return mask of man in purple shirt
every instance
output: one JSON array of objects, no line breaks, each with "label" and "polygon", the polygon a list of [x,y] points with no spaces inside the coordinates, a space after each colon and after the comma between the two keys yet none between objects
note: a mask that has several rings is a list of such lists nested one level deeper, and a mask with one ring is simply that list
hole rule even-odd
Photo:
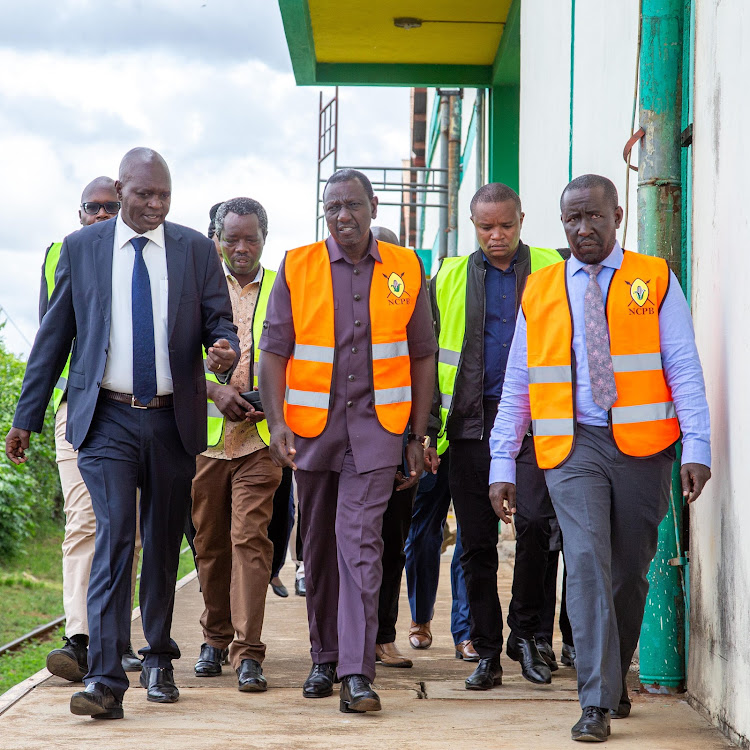
[{"label": "man in purple shirt", "polygon": [[[623,251],[615,237],[623,217],[613,182],[599,175],[585,175],[570,182],[561,197],[561,218],[573,256],[566,262],[565,279],[572,320],[573,382],[575,436],[571,454],[559,465],[544,474],[564,539],[568,612],[576,645],[579,699],[584,712],[571,731],[574,741],[606,741],[610,731],[610,718],[626,718],[630,712],[626,676],[638,640],[648,588],[646,576],[657,545],[658,526],[667,512],[675,450],[673,445],[653,456],[638,458],[621,452],[613,436],[610,410],[602,409],[592,388],[586,330],[594,331],[586,304],[595,277],[605,306],[613,277],[623,263]],[[710,476],[710,426],[704,383],[687,303],[675,275],[670,270],[668,287],[658,313],[661,364],[682,433],[682,489],[688,503],[696,500]],[[520,312],[509,358],[503,393],[491,437],[490,499],[498,516],[507,523],[515,511],[515,459],[530,422],[526,317]]]},{"label": "man in purple shirt", "polygon": [[[299,497],[313,666],[302,693],[309,698],[331,696],[335,671],[342,681],[340,710],[359,712],[381,710],[380,700],[370,685],[375,675],[375,643],[378,624],[378,596],[382,573],[382,520],[396,476],[404,490],[416,484],[424,464],[424,438],[433,394],[436,345],[423,271],[419,293],[414,296],[413,311],[406,327],[411,375],[411,431],[405,452],[410,476],[397,475],[403,451],[403,435],[389,432],[380,424],[374,405],[371,344],[370,291],[373,274],[380,273],[381,254],[369,228],[377,212],[377,199],[366,176],[354,170],[340,170],[330,178],[324,192],[324,211],[331,236],[326,241],[332,281],[335,337],[333,372],[326,426],[318,437],[304,438],[294,434],[286,423],[283,410],[287,363],[294,350],[296,340],[291,297],[284,259],[271,294],[260,347],[259,388],[271,434],[271,453],[279,465],[295,468]],[[312,280],[305,286],[305,294],[320,295]]]}]

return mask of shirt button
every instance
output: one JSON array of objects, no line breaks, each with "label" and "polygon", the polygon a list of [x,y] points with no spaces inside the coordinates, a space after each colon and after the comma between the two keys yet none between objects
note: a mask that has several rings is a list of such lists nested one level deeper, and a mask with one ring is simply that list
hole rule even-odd
[{"label": "shirt button", "polygon": [[356,327],[360,327],[361,325],[361,321],[359,320],[355,320],[354,322],[354,326]]},{"label": "shirt button", "polygon": [[347,407],[352,407],[353,405],[353,401],[349,400],[351,401],[347,401]]},{"label": "shirt button", "polygon": [[354,381],[355,380],[355,376],[352,374],[351,373],[348,377],[349,382],[350,381]]},{"label": "shirt button", "polygon": [[351,352],[356,354],[358,352],[358,348],[355,346],[356,347],[352,347]]},{"label": "shirt button", "polygon": [[359,275],[360,271],[358,268],[354,268],[353,271],[354,275]]},{"label": "shirt button", "polygon": [[359,294],[355,294],[354,296],[354,300],[357,301],[361,300],[361,295]]},{"label": "shirt button", "polygon": [[506,295],[502,295],[502,298],[505,299],[506,299]]},{"label": "shirt button", "polygon": [[507,348],[508,344],[507,343],[503,343],[503,347],[506,348]]},{"label": "shirt button", "polygon": [[505,323],[508,321],[505,319],[504,318],[502,322]]}]

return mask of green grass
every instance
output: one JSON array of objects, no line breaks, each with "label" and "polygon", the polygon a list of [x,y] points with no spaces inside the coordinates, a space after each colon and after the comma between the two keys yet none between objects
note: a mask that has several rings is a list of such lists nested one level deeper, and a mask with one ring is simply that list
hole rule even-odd
[{"label": "green grass", "polygon": [[[21,555],[16,558],[14,565],[0,566],[0,645],[15,639],[36,627],[52,620],[63,613],[62,596],[62,530],[49,526],[27,542]],[[64,628],[40,641],[36,641],[20,650],[0,656],[0,694],[44,667],[47,653],[53,648],[60,646]],[[194,561],[190,549],[180,556],[178,580],[194,569]],[[138,602],[139,580],[136,587],[136,606]],[[182,548],[187,547],[187,541],[183,538]]]}]

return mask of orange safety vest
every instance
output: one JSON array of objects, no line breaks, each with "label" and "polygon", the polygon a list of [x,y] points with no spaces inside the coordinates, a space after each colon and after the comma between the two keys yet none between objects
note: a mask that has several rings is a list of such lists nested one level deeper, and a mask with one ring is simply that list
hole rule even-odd
[{"label": "orange safety vest", "polygon": [[[295,434],[306,438],[319,436],[327,425],[336,350],[333,288],[329,255],[324,241],[288,251],[285,261],[286,280],[290,293],[295,335],[295,348],[287,366],[284,411],[286,422]],[[371,352],[372,396],[377,418],[384,429],[395,434],[402,434],[410,418],[411,406],[410,361],[406,327],[412,315],[421,286],[421,268],[416,254],[411,250],[378,241],[381,262],[375,262],[371,283],[369,304]]]},{"label": "orange safety vest", "polygon": [[[610,412],[610,421],[616,445],[625,455],[647,457],[660,452],[675,442],[680,432],[672,397],[662,369],[659,329],[659,311],[669,286],[669,271],[666,260],[625,251],[621,268],[615,271],[610,284],[606,307],[613,366],[618,397]],[[543,469],[555,468],[565,461],[573,450],[576,422],[574,370],[572,364],[572,342],[573,328],[567,288],[565,263],[544,268],[529,276],[522,303],[527,325],[529,392],[533,434],[538,464]]]}]

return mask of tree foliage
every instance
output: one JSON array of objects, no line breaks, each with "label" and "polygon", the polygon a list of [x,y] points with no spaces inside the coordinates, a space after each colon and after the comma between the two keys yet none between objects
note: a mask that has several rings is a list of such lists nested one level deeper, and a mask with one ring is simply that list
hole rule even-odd
[{"label": "tree foliage", "polygon": [[[62,496],[55,456],[54,431],[54,413],[48,405],[42,435],[33,434],[26,464],[16,467],[4,455],[0,461],[0,563],[5,562],[17,553],[23,540],[33,532],[40,521],[54,519],[59,521],[62,517]],[[8,351],[2,338],[2,327],[0,324],[0,436],[4,438],[11,426],[25,371],[25,363]]]}]

